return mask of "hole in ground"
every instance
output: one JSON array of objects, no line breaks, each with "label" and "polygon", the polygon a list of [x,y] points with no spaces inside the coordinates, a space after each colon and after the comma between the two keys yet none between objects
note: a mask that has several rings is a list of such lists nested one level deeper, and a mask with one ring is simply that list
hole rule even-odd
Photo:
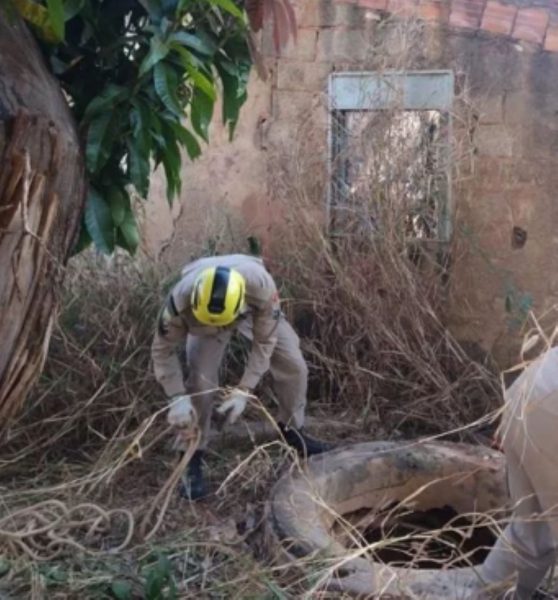
[{"label": "hole in ground", "polygon": [[392,510],[388,520],[385,515],[381,521],[382,525],[378,527],[378,519],[360,534],[368,544],[385,542],[374,549],[374,560],[395,566],[420,569],[454,568],[465,567],[482,563],[496,539],[494,534],[480,514],[475,521],[460,515],[450,506],[421,511],[407,512],[396,515]]}]

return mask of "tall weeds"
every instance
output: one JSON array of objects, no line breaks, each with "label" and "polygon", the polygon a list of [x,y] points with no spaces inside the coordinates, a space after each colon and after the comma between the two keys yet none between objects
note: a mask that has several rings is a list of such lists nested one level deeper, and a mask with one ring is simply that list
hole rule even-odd
[{"label": "tall weeds", "polygon": [[[440,194],[440,170],[435,163],[448,148],[434,135],[429,141],[431,147],[425,150],[422,139],[412,147],[396,113],[385,112],[372,116],[364,126],[343,132],[349,139],[345,151],[352,153],[356,167],[341,153],[333,157],[334,186],[352,186],[348,192],[337,197],[326,220],[323,209],[323,172],[316,168],[316,153],[309,152],[306,145],[312,123],[302,124],[290,151],[275,154],[270,186],[285,217],[272,252],[272,271],[282,281],[287,311],[304,335],[304,349],[312,367],[312,394],[328,404],[330,412],[346,411],[377,431],[379,426],[389,435],[394,428],[410,435],[453,431],[490,414],[500,403],[500,383],[488,360],[481,363],[467,354],[446,326],[453,253],[452,243],[441,235],[442,225],[435,202]],[[338,161],[356,172],[348,182],[335,180]]]}]

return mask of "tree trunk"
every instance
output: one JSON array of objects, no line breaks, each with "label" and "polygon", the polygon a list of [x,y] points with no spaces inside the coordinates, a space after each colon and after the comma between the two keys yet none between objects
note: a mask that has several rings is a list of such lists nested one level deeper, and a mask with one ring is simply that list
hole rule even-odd
[{"label": "tree trunk", "polygon": [[23,23],[17,16],[5,15],[0,8],[0,429],[5,430],[10,418],[22,407],[27,393],[37,378],[43,366],[56,310],[57,297],[63,278],[67,259],[78,229],[84,201],[85,180],[82,154],[75,125],[59,85],[49,72],[35,42]]}]

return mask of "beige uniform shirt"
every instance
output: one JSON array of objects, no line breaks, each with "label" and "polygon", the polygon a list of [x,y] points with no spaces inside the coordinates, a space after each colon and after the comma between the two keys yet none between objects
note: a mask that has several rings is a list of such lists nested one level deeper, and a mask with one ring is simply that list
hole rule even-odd
[{"label": "beige uniform shirt", "polygon": [[224,329],[236,329],[238,321],[225,328],[214,327],[201,324],[195,319],[191,307],[191,296],[195,280],[200,272],[208,267],[221,266],[235,269],[245,278],[246,286],[245,306],[239,319],[252,318],[253,334],[252,346],[242,378],[239,385],[250,389],[254,388],[269,368],[271,356],[277,341],[276,330],[280,312],[279,296],[273,279],[265,268],[261,259],[251,256],[238,254],[203,258],[187,265],[182,271],[182,278],[174,287],[168,297],[161,313],[152,346],[152,357],[156,379],[163,387],[167,396],[186,393],[180,364],[176,351],[177,343],[185,341],[187,335],[206,336],[218,335]]},{"label": "beige uniform shirt", "polygon": [[503,438],[511,424],[512,419],[519,421],[525,421],[530,413],[539,410],[542,405],[558,413],[558,346],[549,349],[531,362],[505,393],[505,406],[499,431],[499,436]]}]

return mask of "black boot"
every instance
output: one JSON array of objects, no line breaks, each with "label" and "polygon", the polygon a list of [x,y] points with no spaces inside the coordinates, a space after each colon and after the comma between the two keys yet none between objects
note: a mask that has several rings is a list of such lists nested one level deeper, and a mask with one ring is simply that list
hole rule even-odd
[{"label": "black boot", "polygon": [[301,457],[307,457],[332,450],[334,446],[331,444],[314,439],[310,437],[301,429],[286,426],[279,422],[279,427],[288,445],[295,449]]},{"label": "black boot", "polygon": [[178,490],[182,497],[192,501],[205,497],[208,493],[205,481],[203,475],[202,462],[204,454],[202,450],[197,450],[194,453],[181,479]]}]

